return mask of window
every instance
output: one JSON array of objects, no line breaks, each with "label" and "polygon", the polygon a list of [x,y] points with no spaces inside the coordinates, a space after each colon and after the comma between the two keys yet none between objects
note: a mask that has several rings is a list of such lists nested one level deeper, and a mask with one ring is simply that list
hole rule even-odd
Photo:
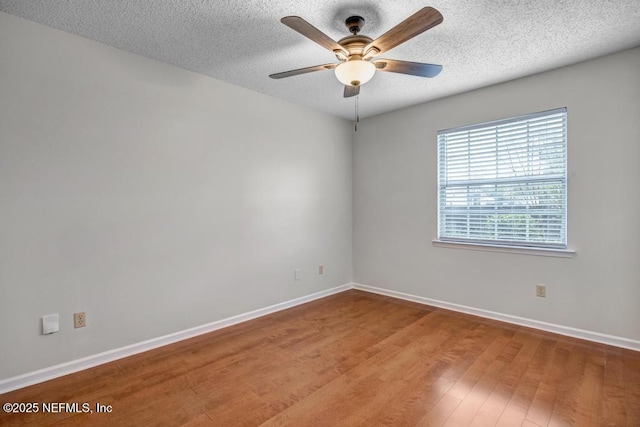
[{"label": "window", "polygon": [[566,107],[514,118],[458,128],[438,132],[438,237],[439,241],[540,248],[566,249],[567,195],[566,163],[567,151]]}]

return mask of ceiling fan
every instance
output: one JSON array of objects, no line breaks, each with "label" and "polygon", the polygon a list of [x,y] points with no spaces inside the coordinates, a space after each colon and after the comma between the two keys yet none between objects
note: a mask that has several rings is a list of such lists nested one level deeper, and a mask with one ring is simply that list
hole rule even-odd
[{"label": "ceiling fan", "polygon": [[325,34],[300,17],[296,16],[288,16],[281,19],[282,23],[334,53],[336,57],[340,62],[314,66],[273,74],[268,77],[279,79],[316,71],[335,69],[336,78],[344,85],[344,97],[350,97],[358,95],[360,91],[360,86],[371,80],[377,70],[411,75],[423,77],[434,77],[440,73],[442,66],[431,64],[376,58],[379,55],[441,23],[443,18],[439,11],[431,7],[424,7],[379,37],[374,40],[367,36],[358,34],[366,21],[360,16],[352,16],[346,19],[345,23],[351,34],[336,42]]}]

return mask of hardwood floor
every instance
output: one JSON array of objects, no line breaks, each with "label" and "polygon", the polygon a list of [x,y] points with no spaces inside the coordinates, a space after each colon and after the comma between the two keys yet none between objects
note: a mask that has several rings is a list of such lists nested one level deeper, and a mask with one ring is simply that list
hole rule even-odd
[{"label": "hardwood floor", "polygon": [[[0,396],[0,402],[38,402],[41,410],[35,414],[8,414],[0,411],[0,425],[90,425],[281,426],[414,426],[640,426],[640,353],[352,290],[215,332]],[[43,402],[88,403],[93,413],[43,413]],[[96,403],[113,406],[110,413],[96,413]]]}]

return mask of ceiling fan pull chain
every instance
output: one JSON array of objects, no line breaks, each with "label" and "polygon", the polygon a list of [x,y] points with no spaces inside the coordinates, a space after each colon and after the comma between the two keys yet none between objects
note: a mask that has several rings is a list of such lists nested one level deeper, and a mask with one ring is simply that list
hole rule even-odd
[{"label": "ceiling fan pull chain", "polygon": [[355,99],[355,112],[354,129],[356,133],[357,131],[357,126],[359,122],[359,95],[354,97]]}]

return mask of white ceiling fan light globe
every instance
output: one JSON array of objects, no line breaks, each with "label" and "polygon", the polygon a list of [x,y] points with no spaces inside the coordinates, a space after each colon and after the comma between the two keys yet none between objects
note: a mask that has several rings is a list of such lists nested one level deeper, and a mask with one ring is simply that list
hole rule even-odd
[{"label": "white ceiling fan light globe", "polygon": [[374,64],[368,61],[362,60],[350,60],[352,61],[343,62],[335,68],[335,73],[338,80],[345,85],[352,86],[358,86],[367,83],[374,76],[376,69]]}]

